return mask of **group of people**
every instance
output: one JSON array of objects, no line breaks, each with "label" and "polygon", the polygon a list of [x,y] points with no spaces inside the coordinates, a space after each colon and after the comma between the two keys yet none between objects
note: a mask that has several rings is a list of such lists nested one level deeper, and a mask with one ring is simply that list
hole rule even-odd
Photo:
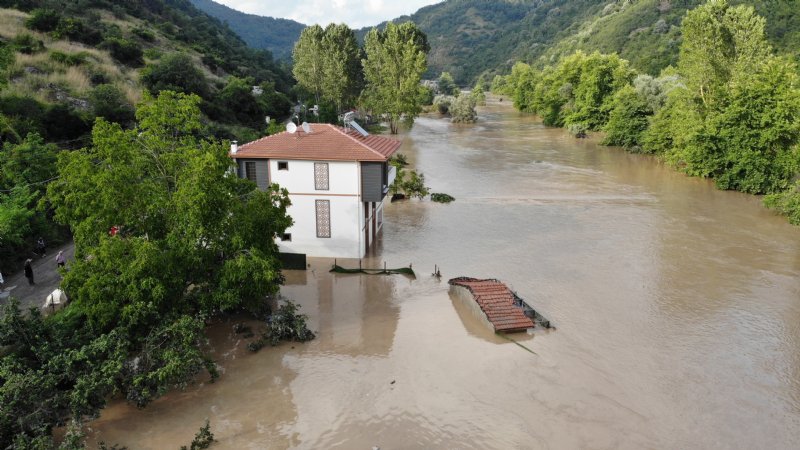
[{"label": "group of people", "polygon": [[[30,285],[35,285],[33,268],[32,263],[32,259],[28,258],[24,264],[24,274]],[[46,257],[46,245],[44,239],[40,237],[37,242],[36,249],[36,253],[42,257]],[[59,251],[55,260],[58,268],[65,267],[66,259],[62,251]],[[0,280],[2,280],[1,276]]]}]

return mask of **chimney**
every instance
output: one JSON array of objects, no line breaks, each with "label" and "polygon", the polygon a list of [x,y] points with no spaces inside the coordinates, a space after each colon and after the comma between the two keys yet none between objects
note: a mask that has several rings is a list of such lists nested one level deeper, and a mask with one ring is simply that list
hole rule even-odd
[{"label": "chimney", "polygon": [[238,151],[238,143],[236,140],[232,140],[234,141],[231,141],[231,149],[230,151],[232,155],[236,155]]}]

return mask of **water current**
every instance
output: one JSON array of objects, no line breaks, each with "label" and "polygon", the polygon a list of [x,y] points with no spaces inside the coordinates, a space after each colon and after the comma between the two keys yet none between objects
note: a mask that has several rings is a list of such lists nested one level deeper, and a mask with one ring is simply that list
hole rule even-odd
[{"label": "water current", "polygon": [[[477,125],[455,125],[437,116],[422,116],[403,138],[402,151],[435,191],[452,194],[458,200],[448,205],[414,200],[387,205],[381,240],[364,265],[398,267],[412,263],[419,277],[329,274],[330,260],[312,259],[309,271],[289,271],[281,294],[300,303],[318,337],[308,344],[288,344],[251,354],[228,321],[210,328],[213,355],[224,373],[215,384],[204,382],[167,395],[143,410],[115,400],[90,427],[91,442],[102,440],[136,449],[175,449],[187,443],[208,417],[219,449],[304,448],[388,449],[411,448],[581,448],[585,449],[650,448],[800,448],[800,230],[761,206],[758,197],[716,190],[708,180],[688,178],[653,159],[598,145],[593,139],[576,140],[496,100],[481,108]],[[535,354],[493,334],[448,292],[447,278],[462,276],[499,278],[556,325],[558,330],[513,336]],[[436,264],[442,269],[442,281],[430,276]]]}]

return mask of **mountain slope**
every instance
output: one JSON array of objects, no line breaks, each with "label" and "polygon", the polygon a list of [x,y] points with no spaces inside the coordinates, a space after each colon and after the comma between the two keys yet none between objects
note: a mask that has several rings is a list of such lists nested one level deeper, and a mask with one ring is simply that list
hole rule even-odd
[{"label": "mountain slope", "polygon": [[[507,72],[516,60],[521,60],[540,66],[555,62],[560,57],[580,49],[586,51],[616,52],[629,61],[638,71],[654,74],[676,61],[680,40],[679,24],[687,11],[701,4],[704,0],[448,0],[419,9],[413,15],[398,17],[394,22],[414,21],[427,35],[431,48],[428,77],[434,77],[443,71],[449,71],[460,85],[472,83],[481,73]],[[750,4],[766,19],[768,35],[777,52],[796,56],[800,55],[800,16],[797,12],[798,0],[730,0],[731,5]],[[276,32],[268,28],[269,19],[233,12],[228,8],[219,5],[208,13],[235,25],[233,29],[249,42],[257,42],[261,39],[271,39]],[[285,33],[284,47],[273,49],[275,54],[290,55],[294,40],[300,34]],[[191,0],[196,4],[216,4],[210,0]],[[357,34],[361,39],[371,27],[358,30]],[[221,8],[227,10],[231,18],[215,11]]]},{"label": "mountain slope", "polygon": [[243,13],[210,0],[190,0],[195,7],[227,24],[233,30],[252,48],[269,50],[277,60],[290,60],[293,47],[305,25],[292,20],[267,17]]},{"label": "mountain slope", "polygon": [[[228,27],[197,9],[187,0],[137,0],[122,2],[106,0],[79,1],[66,3],[55,0],[0,0],[0,46],[7,46],[13,53],[13,62],[8,70],[9,86],[0,93],[0,113],[8,118],[9,127],[0,127],[0,139],[36,132],[49,141],[72,140],[86,134],[97,115],[119,120],[120,114],[106,114],[97,104],[112,102],[112,109],[130,111],[146,89],[154,93],[162,86],[198,94],[204,99],[203,109],[212,121],[223,126],[215,129],[223,136],[232,136],[236,128],[262,127],[264,112],[253,110],[249,119],[242,119],[241,109],[233,108],[232,88],[225,90],[233,80],[242,80],[235,87],[249,91],[251,85],[269,84],[268,96],[275,91],[288,92],[293,83],[286,69],[274,61],[268,52],[251,49]],[[279,105],[282,116],[284,107],[285,101]],[[121,114],[130,121],[131,115]]]}]

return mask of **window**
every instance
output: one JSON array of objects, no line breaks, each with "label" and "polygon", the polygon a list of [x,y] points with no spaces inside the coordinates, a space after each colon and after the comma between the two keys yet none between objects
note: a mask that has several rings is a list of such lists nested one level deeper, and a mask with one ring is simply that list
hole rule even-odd
[{"label": "window", "polygon": [[316,190],[329,190],[329,167],[328,163],[314,163],[314,167],[315,187]]},{"label": "window", "polygon": [[251,181],[256,182],[257,180],[256,167],[256,163],[251,161],[249,162],[245,162],[244,164],[245,174],[245,178]]},{"label": "window", "polygon": [[285,241],[290,242],[292,241],[292,237],[291,233],[283,233],[281,237],[281,241]]},{"label": "window", "polygon": [[331,238],[330,208],[330,200],[316,200],[315,204],[316,208],[316,230],[318,238]]},{"label": "window", "polygon": [[278,164],[278,170],[289,170],[288,163],[288,161],[280,161],[276,164]]}]

